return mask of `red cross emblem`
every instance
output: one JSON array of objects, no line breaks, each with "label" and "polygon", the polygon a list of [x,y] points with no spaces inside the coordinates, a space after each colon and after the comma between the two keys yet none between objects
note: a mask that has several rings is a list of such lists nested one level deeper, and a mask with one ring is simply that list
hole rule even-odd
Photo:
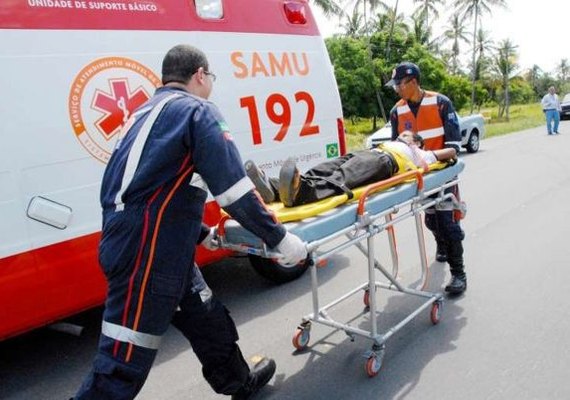
[{"label": "red cross emblem", "polygon": [[128,119],[131,113],[148,100],[150,97],[141,85],[136,90],[131,92],[126,78],[110,79],[109,82],[111,93],[107,93],[98,89],[95,92],[92,104],[92,108],[105,114],[94,123],[97,128],[107,140],[111,139],[114,135],[118,133],[123,125]]}]

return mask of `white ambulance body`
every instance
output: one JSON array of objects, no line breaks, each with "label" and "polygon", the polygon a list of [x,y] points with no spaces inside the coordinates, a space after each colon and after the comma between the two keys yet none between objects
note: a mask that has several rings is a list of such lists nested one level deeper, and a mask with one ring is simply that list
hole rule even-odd
[{"label": "white ambulance body", "polygon": [[[105,283],[97,264],[97,248],[101,219],[99,201],[100,180],[119,131],[131,112],[150,97],[159,84],[161,61],[167,50],[180,43],[193,45],[207,52],[211,71],[217,76],[211,100],[219,106],[244,159],[255,159],[270,175],[277,175],[280,164],[289,156],[296,156],[302,169],[344,152],[344,132],[340,100],[328,54],[306,0],[10,0],[0,8],[1,122],[0,153],[0,340],[40,326],[102,303],[105,295]],[[200,250],[196,258],[203,265],[227,255]],[[219,208],[212,201],[207,208],[205,221],[213,225],[219,217]]]}]

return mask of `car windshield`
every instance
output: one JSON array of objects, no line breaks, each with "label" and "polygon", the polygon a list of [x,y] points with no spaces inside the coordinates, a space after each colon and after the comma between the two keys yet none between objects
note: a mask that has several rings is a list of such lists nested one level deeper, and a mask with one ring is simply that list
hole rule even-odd
[{"label": "car windshield", "polygon": [[570,93],[569,93],[565,95],[563,99],[563,102],[570,102]]}]

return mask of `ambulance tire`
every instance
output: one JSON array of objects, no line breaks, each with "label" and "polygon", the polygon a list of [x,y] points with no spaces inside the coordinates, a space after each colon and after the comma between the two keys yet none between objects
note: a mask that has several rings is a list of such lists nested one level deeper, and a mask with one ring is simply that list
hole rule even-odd
[{"label": "ambulance tire", "polygon": [[303,275],[308,268],[308,263],[298,264],[297,266],[289,268],[282,266],[272,260],[253,255],[248,255],[250,263],[254,270],[264,278],[278,284],[289,282],[294,280]]}]

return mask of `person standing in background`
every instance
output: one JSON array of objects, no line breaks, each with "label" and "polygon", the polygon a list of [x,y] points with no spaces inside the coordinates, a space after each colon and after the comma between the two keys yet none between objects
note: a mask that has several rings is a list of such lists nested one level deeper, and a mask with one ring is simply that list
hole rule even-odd
[{"label": "person standing in background", "polygon": [[548,88],[548,93],[542,98],[541,103],[546,119],[547,129],[548,135],[559,134],[558,128],[559,130],[560,115],[561,107],[559,99],[554,87],[552,86]]}]

